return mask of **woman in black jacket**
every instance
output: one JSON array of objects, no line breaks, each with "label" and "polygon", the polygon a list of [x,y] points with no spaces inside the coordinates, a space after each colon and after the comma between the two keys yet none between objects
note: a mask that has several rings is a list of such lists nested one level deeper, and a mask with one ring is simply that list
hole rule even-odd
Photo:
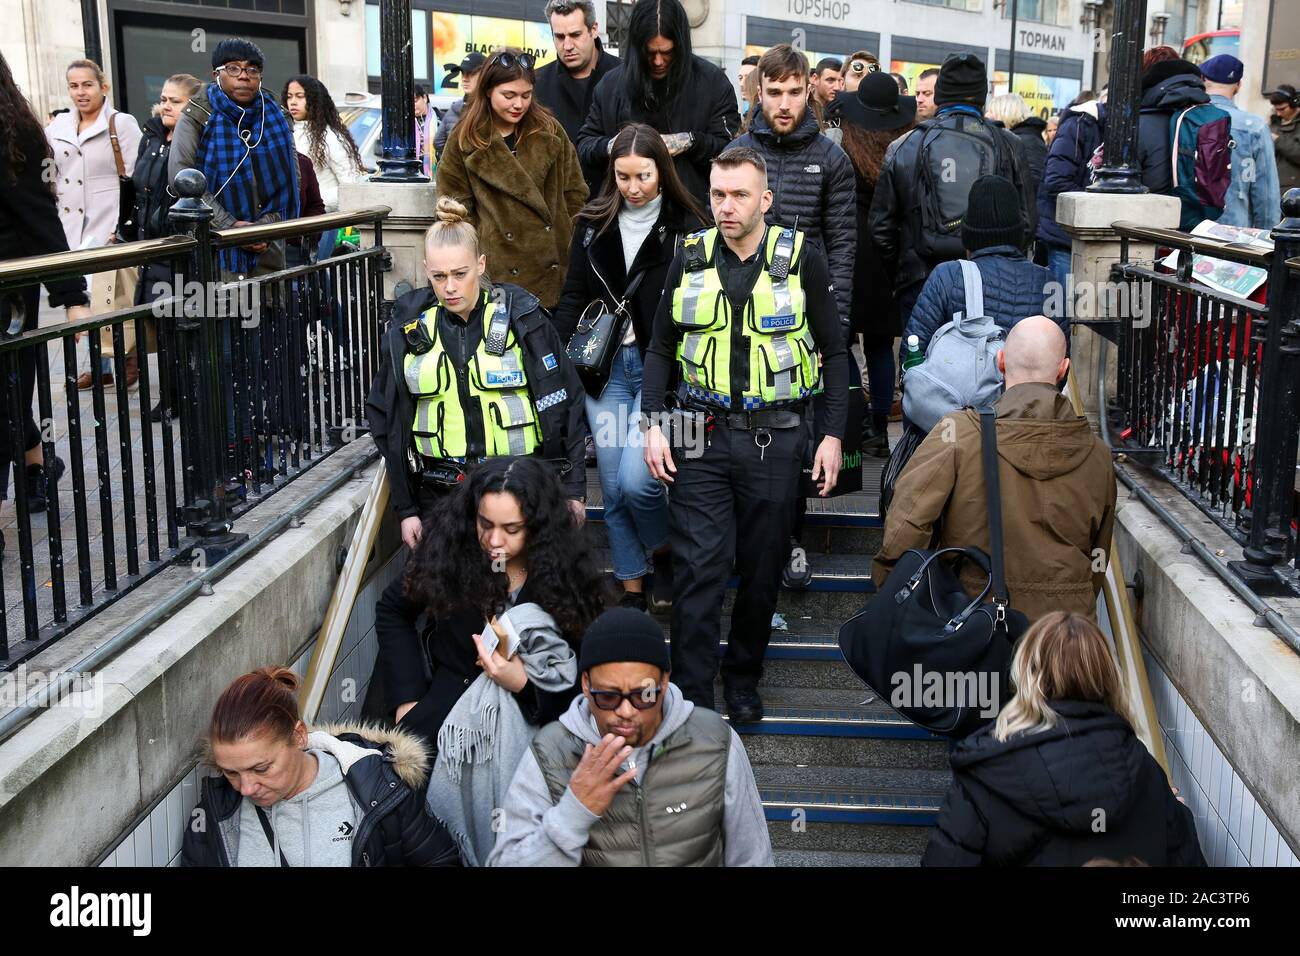
[{"label": "woman in black jacket", "polygon": [[[519,656],[506,661],[498,652],[485,653],[479,638],[495,616],[517,604],[533,602],[554,618],[566,640],[575,647],[587,625],[604,607],[603,583],[550,465],[534,457],[485,459],[434,510],[400,582],[387,588],[376,605],[376,632],[379,645],[378,665],[387,706],[402,728],[421,734],[432,752],[442,723],[459,698],[482,671],[511,692],[528,722],[540,726],[555,720],[567,707],[575,691],[551,694],[530,683]],[[415,625],[424,611],[428,622],[422,634]]]},{"label": "woman in black jacket", "polygon": [[578,214],[569,260],[570,266],[554,321],[563,341],[571,337],[585,308],[599,301],[612,313],[626,300],[629,322],[608,381],[598,394],[589,391],[586,400],[587,424],[594,438],[615,577],[624,589],[622,604],[646,611],[648,602],[643,590],[647,553],[654,554],[656,606],[666,606],[671,600],[667,499],[665,488],[651,477],[644,462],[639,421],[642,367],[655,313],[673,257],[683,236],[703,226],[704,214],[681,183],[661,135],[648,125],[634,124],[624,128],[613,140],[610,163],[600,195]]},{"label": "woman in black jacket", "polygon": [[[41,124],[15,82],[6,60],[0,54],[0,260],[69,251],[59,216],[53,186],[47,177],[53,161]],[[46,510],[47,481],[40,430],[31,411],[38,355],[44,360],[45,348],[23,348],[18,357],[21,403],[15,414],[23,433],[24,460],[15,480],[25,485],[28,510],[35,513]],[[40,284],[0,296],[0,335],[15,335],[38,328]],[[84,278],[52,281],[47,284],[49,306],[66,308],[69,322],[91,317]],[[7,414],[0,412],[0,499],[7,497],[12,443]],[[65,468],[61,459],[55,458],[52,478],[56,481]],[[5,545],[0,534],[0,553]],[[3,405],[10,403],[6,392]]]},{"label": "woman in black jacket", "polygon": [[622,127],[630,122],[645,123],[663,134],[682,183],[703,207],[708,207],[708,186],[711,163],[739,132],[740,122],[735,90],[726,74],[720,68],[691,52],[691,31],[688,16],[679,0],[637,0],[629,14],[625,52],[621,51],[622,65],[599,80],[593,95],[591,109],[578,135],[576,146],[584,170],[593,175],[604,172],[609,163],[610,143]]},{"label": "woman in black jacket", "polygon": [[859,240],[853,279],[854,294],[849,312],[852,335],[861,335],[865,365],[864,378],[869,384],[871,410],[864,429],[862,452],[882,458],[888,457],[888,420],[895,394],[896,375],[893,340],[902,333],[902,321],[885,262],[875,244],[871,242],[867,224],[877,182],[889,145],[912,129],[916,118],[916,98],[899,94],[897,85],[890,74],[870,72],[862,79],[855,93],[841,93],[837,98],[841,115],[842,146],[853,164],[856,180],[856,209]]},{"label": "woman in black jacket", "polygon": [[1094,860],[1126,860],[1133,857],[1150,866],[1205,866],[1191,812],[1173,793],[1163,770],[1134,733],[1118,672],[1105,637],[1082,615],[1055,611],[1038,619],[1020,640],[1011,665],[1016,694],[991,724],[956,744],[950,756],[953,779],[922,863],[931,866],[1079,866]]},{"label": "woman in black jacket", "polygon": [[[171,192],[168,176],[168,153],[173,132],[179,118],[189,101],[202,87],[202,83],[191,74],[175,74],[165,81],[153,115],[143,126],[139,152],[132,175],[134,202],[130,208],[122,207],[114,241],[127,242],[162,238],[173,233],[167,215],[177,197]],[[174,262],[160,261],[142,266],[136,296],[136,305],[181,293],[174,288]],[[147,351],[156,351],[157,330],[154,319],[146,319]],[[160,422],[168,403],[161,398],[150,412],[151,421]],[[164,344],[160,357],[160,369],[170,369],[166,362],[168,347]],[[175,383],[169,381],[166,385],[168,391],[175,392]]]},{"label": "woman in black jacket", "polygon": [[284,667],[266,667],[237,678],[218,699],[209,725],[206,760],[221,774],[203,779],[199,806],[205,826],[186,826],[182,846],[182,865],[194,867],[318,866],[459,866],[461,860],[451,835],[426,809],[423,789],[427,784],[428,758],[418,740],[399,729],[347,725],[310,728],[298,717],[298,675]]}]

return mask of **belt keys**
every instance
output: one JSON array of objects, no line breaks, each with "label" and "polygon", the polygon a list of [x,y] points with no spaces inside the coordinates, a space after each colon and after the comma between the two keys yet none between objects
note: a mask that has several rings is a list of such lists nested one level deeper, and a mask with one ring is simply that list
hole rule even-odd
[{"label": "belt keys", "polygon": [[[772,443],[772,436],[770,430],[766,428],[755,429],[754,442],[760,450],[760,462],[764,461],[766,447]],[[766,439],[761,442],[760,439]]]}]

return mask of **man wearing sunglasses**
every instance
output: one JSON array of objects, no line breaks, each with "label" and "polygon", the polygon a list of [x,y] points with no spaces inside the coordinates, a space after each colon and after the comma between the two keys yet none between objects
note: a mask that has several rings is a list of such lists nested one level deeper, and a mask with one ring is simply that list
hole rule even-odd
[{"label": "man wearing sunglasses", "polygon": [[540,730],[517,769],[506,798],[501,830],[488,866],[771,866],[772,854],[765,818],[749,761],[739,737],[713,710],[695,707],[669,679],[669,658],[662,629],[650,616],[631,608],[616,608],[603,613],[584,634],[579,661],[583,693],[559,720]]}]

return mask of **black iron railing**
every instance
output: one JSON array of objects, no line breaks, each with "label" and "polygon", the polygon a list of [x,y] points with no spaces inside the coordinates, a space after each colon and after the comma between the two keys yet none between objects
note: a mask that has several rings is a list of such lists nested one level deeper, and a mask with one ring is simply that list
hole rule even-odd
[{"label": "black iron railing", "polygon": [[[180,236],[0,263],[0,295],[63,277],[145,267],[156,278],[143,305],[0,339],[0,376],[15,478],[11,485],[17,536],[7,541],[0,584],[0,668],[13,667],[115,601],[172,562],[183,561],[198,569],[215,564],[242,541],[236,518],[365,430],[364,398],[378,365],[382,278],[388,259],[381,240],[387,207],[212,232],[201,173],[190,169],[178,175],[172,221]],[[66,464],[64,478],[47,481],[44,512],[33,512],[23,471],[25,415],[19,368],[35,355],[37,413],[46,475]],[[218,269],[221,250],[296,239],[301,264],[272,273],[238,280]],[[319,234],[354,226],[373,228],[374,244],[368,248],[340,247],[331,257],[316,261]],[[127,388],[127,329],[135,331],[139,385]],[[106,387],[96,373],[111,341],[113,384]],[[78,389],[78,372],[87,365],[87,356],[92,387]],[[145,346],[156,335],[157,359],[151,362]],[[155,404],[167,410],[152,422]],[[13,590],[21,591],[21,614]]]},{"label": "black iron railing", "polygon": [[[1273,232],[1274,252],[1128,223],[1115,224],[1121,240],[1121,259],[1113,268],[1109,320],[1097,324],[1118,346],[1116,395],[1108,411],[1115,448],[1161,472],[1243,546],[1243,560],[1229,563],[1259,593],[1297,591],[1295,505],[1300,349],[1300,221],[1300,191],[1292,191],[1284,205],[1289,215]],[[1267,271],[1266,304],[1216,291],[1194,278],[1195,254]],[[1156,244],[1158,261],[1134,261],[1130,255],[1130,241]],[[1176,270],[1159,263],[1169,249],[1180,252]]]}]

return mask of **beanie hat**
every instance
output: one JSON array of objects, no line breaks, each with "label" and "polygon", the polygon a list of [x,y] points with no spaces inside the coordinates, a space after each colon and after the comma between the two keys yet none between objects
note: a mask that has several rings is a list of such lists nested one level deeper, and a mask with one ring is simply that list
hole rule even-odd
[{"label": "beanie hat", "polygon": [[588,628],[583,637],[579,654],[579,672],[585,672],[596,666],[609,663],[642,663],[657,667],[666,672],[670,670],[670,660],[664,633],[660,625],[646,613],[629,608],[613,608],[602,613]]},{"label": "beanie hat", "polygon": [[967,207],[962,223],[962,240],[964,248],[972,252],[996,245],[1010,245],[1020,249],[1024,248],[1026,227],[1020,208],[1020,194],[1012,182],[1003,176],[986,175],[977,179],[970,188]]},{"label": "beanie hat", "polygon": [[983,108],[988,92],[988,78],[985,66],[978,56],[971,53],[958,53],[948,56],[942,65],[935,84],[934,102],[937,107],[951,103],[965,103]]}]

